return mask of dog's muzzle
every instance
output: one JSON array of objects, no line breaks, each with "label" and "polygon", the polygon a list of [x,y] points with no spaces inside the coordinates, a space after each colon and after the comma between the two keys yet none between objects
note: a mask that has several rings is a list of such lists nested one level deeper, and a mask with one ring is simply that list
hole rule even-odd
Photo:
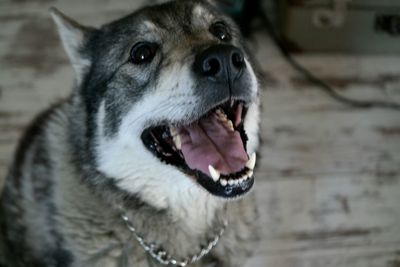
[{"label": "dog's muzzle", "polygon": [[240,196],[249,191],[254,182],[253,171],[255,163],[255,154],[248,155],[246,149],[247,137],[244,127],[244,121],[250,101],[252,91],[245,75],[246,65],[242,51],[230,45],[215,45],[205,49],[197,55],[194,64],[194,71],[200,84],[199,88],[202,101],[200,116],[191,122],[186,124],[175,122],[148,128],[142,133],[142,139],[146,147],[165,163],[173,165],[190,176],[196,178],[197,182],[212,194],[227,198]]}]

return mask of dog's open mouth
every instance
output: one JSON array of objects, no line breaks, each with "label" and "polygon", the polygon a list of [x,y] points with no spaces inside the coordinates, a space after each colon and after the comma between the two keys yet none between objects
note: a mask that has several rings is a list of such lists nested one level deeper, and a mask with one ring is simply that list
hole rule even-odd
[{"label": "dog's open mouth", "polygon": [[229,101],[214,108],[203,115],[200,119],[186,126],[162,125],[148,128],[142,134],[142,139],[146,147],[162,161],[175,166],[185,173],[196,178],[197,182],[212,194],[219,196],[228,198],[237,197],[249,191],[254,182],[253,171],[255,163],[255,154],[248,156],[246,150],[247,137],[243,125],[243,120],[246,115],[247,109],[242,101]]}]

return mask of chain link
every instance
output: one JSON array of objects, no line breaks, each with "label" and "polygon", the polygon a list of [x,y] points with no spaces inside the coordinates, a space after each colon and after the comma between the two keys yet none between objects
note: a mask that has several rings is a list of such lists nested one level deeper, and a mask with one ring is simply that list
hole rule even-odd
[{"label": "chain link", "polygon": [[208,245],[200,250],[197,254],[188,257],[184,260],[178,260],[174,258],[170,255],[164,250],[158,247],[153,243],[147,243],[142,236],[137,233],[136,229],[125,212],[121,209],[121,218],[125,223],[128,229],[134,236],[136,240],[143,249],[154,259],[158,262],[163,265],[171,265],[175,266],[184,267],[190,264],[198,261],[205,256],[217,245],[225,230],[228,224],[227,220],[224,220],[223,225],[216,235],[212,239],[208,241]]}]

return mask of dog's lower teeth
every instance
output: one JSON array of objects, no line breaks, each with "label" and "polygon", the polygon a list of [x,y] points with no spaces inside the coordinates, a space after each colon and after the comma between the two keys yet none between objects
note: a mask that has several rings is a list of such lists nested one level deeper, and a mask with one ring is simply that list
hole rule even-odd
[{"label": "dog's lower teeth", "polygon": [[222,179],[221,178],[220,183],[222,186],[226,186],[228,183],[228,181],[224,179]]}]

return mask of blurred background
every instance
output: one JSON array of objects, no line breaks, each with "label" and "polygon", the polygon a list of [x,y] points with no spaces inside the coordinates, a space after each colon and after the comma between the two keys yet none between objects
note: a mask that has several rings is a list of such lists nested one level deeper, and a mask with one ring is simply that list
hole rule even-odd
[{"label": "blurred background", "polygon": [[[262,145],[258,162],[256,194],[259,205],[262,228],[262,241],[254,257],[248,263],[246,267],[400,267],[400,111],[400,61],[400,0],[247,0],[217,0],[221,9],[233,16],[243,29],[249,49],[254,54],[260,73],[260,80],[263,86],[262,99]],[[139,7],[156,1],[134,0],[0,0],[0,186],[3,180],[17,141],[26,126],[38,112],[69,93],[73,84],[73,73],[48,12],[49,6],[55,6],[83,24],[97,26],[127,14]]]}]

